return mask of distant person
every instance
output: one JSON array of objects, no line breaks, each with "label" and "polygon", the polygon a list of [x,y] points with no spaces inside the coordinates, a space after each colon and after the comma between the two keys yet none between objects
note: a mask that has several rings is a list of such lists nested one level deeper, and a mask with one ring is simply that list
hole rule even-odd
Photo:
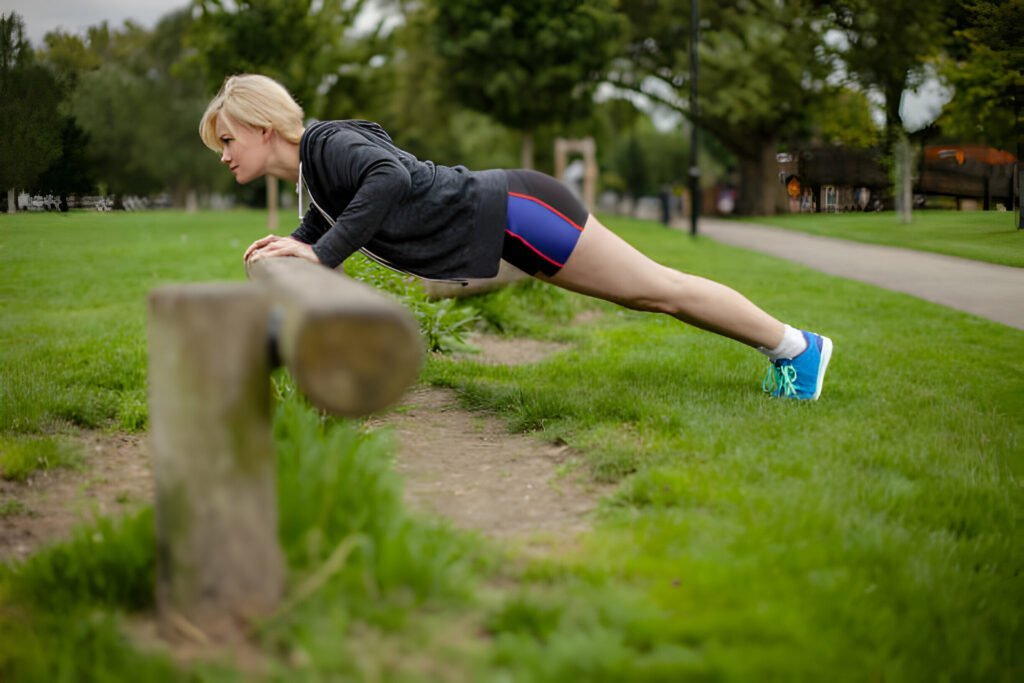
[{"label": "distant person", "polygon": [[[600,223],[561,182],[531,170],[491,170],[472,172],[462,166],[448,167],[420,160],[396,146],[379,124],[356,120],[322,121],[303,126],[303,111],[282,85],[262,75],[229,76],[201,119],[199,131],[204,143],[219,154],[240,184],[268,174],[298,184],[300,226],[288,237],[269,235],[254,242],[243,255],[247,264],[269,257],[295,256],[334,269],[357,250],[389,268],[428,279],[493,278],[502,258],[542,281],[638,310],[665,313],[687,323],[746,344],[764,353],[772,361],[761,387],[773,396],[817,400],[833,348],[829,338],[784,325],[729,287],[701,277],[682,273],[650,260]],[[303,216],[301,207],[302,188],[307,187],[313,204]]]},{"label": "distant person", "polygon": [[670,185],[666,184],[661,186],[659,193],[659,201],[661,212],[661,222],[667,227],[671,226],[672,218],[672,193]]}]

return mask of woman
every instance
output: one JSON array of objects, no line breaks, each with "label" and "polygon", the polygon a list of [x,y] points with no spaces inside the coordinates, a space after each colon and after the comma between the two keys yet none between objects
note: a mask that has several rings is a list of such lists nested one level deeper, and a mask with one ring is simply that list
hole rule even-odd
[{"label": "woman", "polygon": [[[601,224],[558,181],[535,171],[499,170],[472,172],[462,166],[446,167],[420,160],[395,146],[382,127],[366,121],[324,121],[303,127],[303,110],[279,83],[260,75],[229,76],[201,119],[199,132],[205,144],[219,153],[240,184],[269,174],[298,184],[301,225],[288,237],[269,235],[253,243],[244,254],[246,262],[289,255],[335,268],[357,249],[387,266],[430,279],[486,278],[496,274],[501,257],[542,281],[639,310],[664,313],[758,349],[772,361],[762,387],[773,396],[817,400],[832,351],[831,339],[784,325],[732,289],[712,281],[666,268],[647,258]],[[308,188],[313,205],[303,216],[301,206],[303,185]]]}]

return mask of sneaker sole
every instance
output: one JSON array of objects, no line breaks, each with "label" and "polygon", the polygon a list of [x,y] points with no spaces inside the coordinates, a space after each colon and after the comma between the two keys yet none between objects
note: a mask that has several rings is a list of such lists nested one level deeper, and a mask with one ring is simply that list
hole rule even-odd
[{"label": "sneaker sole", "polygon": [[811,400],[817,400],[820,396],[822,391],[824,378],[832,353],[833,344],[830,338],[822,336],[822,345],[817,378],[816,389],[814,394]]}]

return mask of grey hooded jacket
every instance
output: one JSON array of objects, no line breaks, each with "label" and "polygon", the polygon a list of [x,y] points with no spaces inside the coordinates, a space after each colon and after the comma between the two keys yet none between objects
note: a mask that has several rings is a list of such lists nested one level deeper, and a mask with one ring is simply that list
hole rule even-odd
[{"label": "grey hooded jacket", "polygon": [[448,167],[421,160],[395,146],[381,126],[365,120],[321,121],[306,128],[300,143],[300,187],[305,184],[314,203],[291,236],[310,245],[323,264],[334,269],[357,249],[391,267],[428,278],[447,279],[490,277],[497,273],[503,242],[507,205],[507,180],[504,170],[471,172],[463,166]]}]

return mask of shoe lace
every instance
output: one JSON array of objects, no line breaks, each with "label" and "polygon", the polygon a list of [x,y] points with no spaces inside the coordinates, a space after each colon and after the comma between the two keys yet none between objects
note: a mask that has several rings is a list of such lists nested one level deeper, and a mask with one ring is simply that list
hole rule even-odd
[{"label": "shoe lace", "polygon": [[796,369],[789,363],[781,365],[771,364],[768,368],[762,383],[762,388],[764,392],[777,396],[788,397],[793,397],[797,395],[795,384],[797,377]]}]

